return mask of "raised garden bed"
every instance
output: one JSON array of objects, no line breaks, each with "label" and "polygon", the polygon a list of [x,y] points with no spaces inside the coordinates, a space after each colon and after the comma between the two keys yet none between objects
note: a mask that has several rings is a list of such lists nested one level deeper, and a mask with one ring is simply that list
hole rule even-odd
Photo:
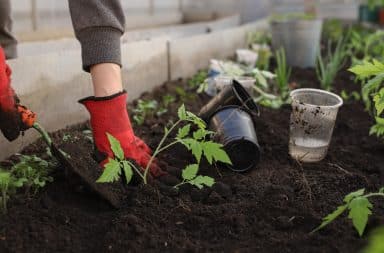
[{"label": "raised garden bed", "polygon": [[[123,210],[115,210],[84,187],[77,177],[65,174],[65,168],[59,167],[54,174],[55,181],[31,198],[17,197],[11,201],[8,214],[0,219],[0,252],[108,252],[186,251],[307,252],[355,252],[364,245],[365,239],[360,239],[348,219],[339,219],[325,229],[315,234],[308,234],[320,223],[322,218],[340,204],[347,193],[362,188],[374,190],[384,184],[384,145],[376,138],[368,135],[372,120],[360,102],[347,101],[339,113],[332,142],[327,157],[321,162],[313,164],[299,164],[288,156],[289,121],[290,107],[284,106],[278,110],[261,108],[261,116],[255,122],[263,157],[257,168],[246,174],[238,174],[225,169],[204,165],[200,173],[215,177],[218,183],[212,188],[200,191],[192,187],[186,187],[178,194],[153,186],[132,186]],[[190,111],[197,112],[210,99],[205,95],[201,94],[181,100],[174,88],[179,87],[189,88],[185,81],[168,83],[143,97],[160,100],[163,95],[172,94],[178,98],[163,116],[147,118],[142,126],[136,128],[136,133],[154,147],[162,137],[163,127],[170,120],[175,119],[177,107],[183,102]],[[87,123],[54,133],[54,140],[64,147],[73,142],[85,152],[92,149],[92,145],[82,132],[89,127]],[[175,168],[183,168],[193,159],[183,148],[175,147],[159,157]],[[305,87],[318,87],[315,70],[294,68],[291,80]],[[339,92],[343,89],[350,91],[360,88],[352,84],[353,75],[343,70],[338,74],[335,89]],[[384,224],[384,210],[382,201],[375,205],[374,214],[369,222],[368,229],[379,224]],[[25,154],[45,154],[45,148],[40,141],[23,150]]]}]

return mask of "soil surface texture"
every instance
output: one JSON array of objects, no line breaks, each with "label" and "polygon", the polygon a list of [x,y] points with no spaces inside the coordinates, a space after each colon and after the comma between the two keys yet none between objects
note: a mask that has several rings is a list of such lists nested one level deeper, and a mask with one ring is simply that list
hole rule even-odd
[{"label": "soil surface texture", "polygon": [[[8,214],[0,218],[0,252],[210,252],[343,252],[347,253],[358,252],[366,244],[366,237],[360,238],[345,215],[321,231],[310,234],[313,229],[321,223],[321,219],[341,204],[344,196],[352,191],[365,187],[369,191],[376,191],[384,185],[384,143],[368,133],[373,121],[360,101],[345,101],[339,112],[330,148],[325,159],[319,163],[301,164],[291,159],[288,150],[290,105],[277,110],[262,108],[260,117],[256,119],[256,129],[262,152],[260,163],[252,171],[245,173],[236,173],[224,168],[203,165],[200,173],[214,177],[217,183],[211,188],[201,190],[187,186],[176,192],[161,184],[146,186],[137,183],[123,189],[126,193],[122,208],[116,209],[83,184],[79,178],[64,166],[59,166],[54,173],[54,181],[36,195],[27,197],[21,193],[9,203]],[[184,102],[187,109],[195,113],[210,100],[207,96],[195,93],[183,79],[166,84],[152,92],[143,95],[141,99],[162,99],[163,95],[172,94],[178,97],[165,114],[147,118],[142,126],[134,126],[136,134],[143,139],[154,149],[163,135],[164,126],[176,118],[176,112],[179,105]],[[53,138],[63,149],[68,148],[72,156],[81,155],[75,162],[88,163],[93,145],[82,131],[89,129],[88,122],[80,125],[53,133]],[[195,160],[184,147],[177,146],[161,154],[159,159],[169,164],[162,169],[169,170],[182,169]],[[294,69],[291,80],[303,87],[319,87],[314,69]],[[366,234],[379,225],[384,225],[384,202],[373,198],[374,209],[367,228]],[[348,72],[342,70],[335,81],[335,90],[338,94],[343,89],[350,91],[360,89]],[[44,156],[46,147],[40,140],[23,150],[23,154],[36,154]],[[188,89],[184,95],[177,87]]]}]

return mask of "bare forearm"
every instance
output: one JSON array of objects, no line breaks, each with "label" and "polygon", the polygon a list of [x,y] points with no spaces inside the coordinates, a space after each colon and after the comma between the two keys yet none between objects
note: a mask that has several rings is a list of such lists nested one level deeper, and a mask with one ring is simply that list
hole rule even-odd
[{"label": "bare forearm", "polygon": [[83,70],[90,71],[91,66],[102,63],[113,63],[121,66],[121,53],[120,40],[125,28],[125,20],[123,11],[119,0],[68,0],[73,25],[77,39],[80,41],[82,49]]}]

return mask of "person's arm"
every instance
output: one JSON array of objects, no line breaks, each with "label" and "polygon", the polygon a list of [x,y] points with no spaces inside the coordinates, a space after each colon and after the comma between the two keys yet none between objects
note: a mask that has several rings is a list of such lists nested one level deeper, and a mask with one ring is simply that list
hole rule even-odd
[{"label": "person's arm", "polygon": [[101,63],[114,63],[121,66],[121,52],[120,39],[124,32],[125,28],[125,18],[120,1],[118,0],[69,0],[69,4],[72,21],[76,36],[80,43],[82,48],[82,57],[84,70],[89,71],[91,66]]},{"label": "person's arm", "polygon": [[120,40],[125,28],[125,17],[119,0],[69,0],[69,4],[72,21],[76,36],[81,45],[82,51],[82,55],[83,69],[91,73],[94,89],[94,95],[97,97],[109,96],[118,92],[122,91],[122,84],[120,66],[121,68],[121,49]]}]

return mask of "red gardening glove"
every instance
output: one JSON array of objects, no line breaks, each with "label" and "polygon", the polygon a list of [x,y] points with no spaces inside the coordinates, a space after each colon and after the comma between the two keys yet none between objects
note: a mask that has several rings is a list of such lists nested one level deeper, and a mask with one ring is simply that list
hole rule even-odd
[{"label": "red gardening glove", "polygon": [[[146,168],[151,156],[151,150],[142,140],[135,136],[130,122],[126,108],[127,93],[124,91],[111,96],[99,98],[94,97],[90,97],[80,100],[79,102],[84,105],[89,112],[91,117],[90,121],[93,133],[94,141],[97,151],[105,155],[97,161],[103,166],[108,160],[108,158],[113,158],[114,156],[107,137],[107,132],[119,140],[126,157],[127,158],[135,160],[142,168]],[[153,177],[160,177],[167,174],[159,168],[156,163],[151,163],[150,172]]]},{"label": "red gardening glove", "polygon": [[25,107],[19,104],[19,100],[11,86],[11,71],[10,67],[6,64],[5,59],[5,55],[3,50],[0,46],[0,128],[5,137],[10,141],[15,140],[20,134],[20,132],[32,127],[33,124],[36,118],[36,115]]}]

